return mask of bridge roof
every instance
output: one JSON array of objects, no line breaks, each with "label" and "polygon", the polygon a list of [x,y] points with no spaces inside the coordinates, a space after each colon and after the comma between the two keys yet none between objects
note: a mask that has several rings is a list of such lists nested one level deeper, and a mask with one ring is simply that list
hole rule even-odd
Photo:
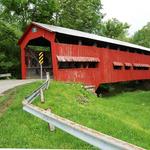
[{"label": "bridge roof", "polygon": [[134,48],[146,51],[149,51],[150,53],[150,48],[148,48],[141,46],[133,44],[126,42],[125,42],[118,40],[113,39],[102,36],[100,36],[93,34],[88,33],[76,30],[66,28],[52,25],[51,25],[35,22],[30,23],[36,26],[40,27],[48,31],[52,32],[59,33],[67,35],[74,36],[78,37],[85,38],[93,40],[100,41],[113,44],[127,47]]}]

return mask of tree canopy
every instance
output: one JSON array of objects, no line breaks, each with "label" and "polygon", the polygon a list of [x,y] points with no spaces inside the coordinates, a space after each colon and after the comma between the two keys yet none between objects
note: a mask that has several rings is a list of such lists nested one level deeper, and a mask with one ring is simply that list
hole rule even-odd
[{"label": "tree canopy", "polygon": [[9,20],[10,23],[15,21],[19,23],[21,26],[23,30],[29,22],[34,21],[50,24],[60,25],[61,26],[84,31],[89,32],[95,32],[96,28],[100,24],[103,17],[102,12],[101,14],[102,5],[100,0],[75,0],[77,1],[71,0],[29,0],[31,1],[25,0],[12,0],[14,1],[6,0],[1,0],[1,3],[4,9],[1,16],[2,16],[4,20]]},{"label": "tree canopy", "polygon": [[102,12],[101,14],[102,5],[100,0],[75,0],[77,1],[71,0],[63,0],[59,1],[60,10],[59,15],[59,21],[57,21],[58,25],[74,29],[76,29],[87,32],[94,33],[95,33],[98,26],[101,23],[103,16]]},{"label": "tree canopy", "polygon": [[140,30],[136,32],[132,38],[132,40],[131,41],[136,44],[138,44],[142,46],[149,47],[150,49],[150,22],[148,23],[146,24],[148,25],[146,25]]},{"label": "tree canopy", "polygon": [[58,25],[64,27],[75,29],[91,33],[95,33],[97,34],[106,36],[111,38],[115,38],[122,39],[127,35],[127,31],[129,27],[128,23],[123,23],[114,18],[107,21],[103,21],[104,15],[102,12],[102,7],[101,0],[75,0],[77,1],[71,0],[29,0],[31,1],[25,0],[12,0],[14,1],[6,0],[1,0],[0,3],[1,8],[2,6],[1,18],[6,21],[10,23],[14,23],[14,22],[18,23],[22,31],[24,31],[24,28],[32,21],[40,22],[50,24]]},{"label": "tree canopy", "polygon": [[53,17],[54,12],[56,12],[57,8],[56,1],[54,0],[29,0],[11,0],[13,1],[7,0],[1,0],[1,3],[3,7],[3,11],[1,15],[1,17],[5,20],[9,21],[9,23],[16,22],[21,25],[22,30],[32,21],[37,21],[45,23],[50,23],[50,24],[54,22]]},{"label": "tree canopy", "polygon": [[10,72],[14,75],[17,75],[17,72],[19,75],[19,70],[20,62],[19,64],[20,60],[19,62],[20,57],[19,46],[17,44],[18,39],[21,35],[22,34],[16,27],[16,26],[11,24],[11,25],[5,22],[1,21],[0,22],[0,69],[1,73]]},{"label": "tree canopy", "polygon": [[111,38],[120,39],[125,39],[127,36],[129,27],[130,27],[127,23],[123,23],[116,19],[117,18],[114,18],[110,19],[104,22],[102,26],[102,33],[103,35]]}]

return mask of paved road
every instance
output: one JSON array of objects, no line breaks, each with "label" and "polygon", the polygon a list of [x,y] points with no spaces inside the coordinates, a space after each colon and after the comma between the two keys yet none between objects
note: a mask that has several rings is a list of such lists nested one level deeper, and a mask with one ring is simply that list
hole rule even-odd
[{"label": "paved road", "polygon": [[29,80],[0,80],[0,94],[2,94],[4,92],[17,86],[29,83],[36,81],[35,79],[31,79]]}]

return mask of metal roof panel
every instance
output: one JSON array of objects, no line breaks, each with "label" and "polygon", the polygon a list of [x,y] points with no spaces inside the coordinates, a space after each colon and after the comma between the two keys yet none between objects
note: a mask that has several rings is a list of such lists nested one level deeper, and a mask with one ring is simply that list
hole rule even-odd
[{"label": "metal roof panel", "polygon": [[121,41],[109,38],[101,36],[100,36],[93,34],[88,33],[76,30],[66,28],[52,25],[45,24],[36,22],[32,22],[32,24],[36,25],[45,29],[51,32],[53,32],[69,35],[80,37],[86,38],[99,41],[110,43],[123,46],[134,48],[147,51],[150,51],[150,48],[148,48],[141,46],[133,44],[126,42]]},{"label": "metal roof panel", "polygon": [[150,66],[149,64],[144,64],[134,63],[134,65],[133,63],[134,67],[145,67],[149,68]]},{"label": "metal roof panel", "polygon": [[130,63],[125,63],[125,66],[131,67],[133,65]]},{"label": "metal roof panel", "polygon": [[100,62],[100,59],[99,58],[91,57],[82,57],[68,56],[57,56],[58,61],[61,62]]},{"label": "metal roof panel", "polygon": [[123,63],[119,62],[113,62],[113,65],[116,66],[123,66]]}]

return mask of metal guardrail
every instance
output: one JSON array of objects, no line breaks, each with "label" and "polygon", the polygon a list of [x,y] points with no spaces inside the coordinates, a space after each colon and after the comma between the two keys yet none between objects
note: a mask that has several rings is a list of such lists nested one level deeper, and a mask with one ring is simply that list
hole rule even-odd
[{"label": "metal guardrail", "polygon": [[45,80],[47,81],[45,82],[37,89],[30,94],[31,95],[26,96],[24,101],[28,103],[32,103],[36,97],[37,98],[40,94],[40,91],[41,89],[44,90],[48,88],[50,80],[49,82],[49,80]]},{"label": "metal guardrail", "polygon": [[117,139],[102,133],[98,132],[94,130],[81,125],[69,120],[59,116],[55,114],[43,109],[33,105],[31,103],[36,97],[40,95],[40,91],[41,89],[43,90],[49,87],[49,80],[48,80],[42,84],[38,89],[34,91],[31,95],[27,96],[23,102],[23,110],[24,110],[35,116],[64,131],[86,142],[94,146],[103,150],[143,150],[143,148],[139,147]]},{"label": "metal guardrail", "polygon": [[11,74],[9,73],[5,73],[7,74],[0,74],[0,78],[7,77],[7,78],[11,77]]}]

